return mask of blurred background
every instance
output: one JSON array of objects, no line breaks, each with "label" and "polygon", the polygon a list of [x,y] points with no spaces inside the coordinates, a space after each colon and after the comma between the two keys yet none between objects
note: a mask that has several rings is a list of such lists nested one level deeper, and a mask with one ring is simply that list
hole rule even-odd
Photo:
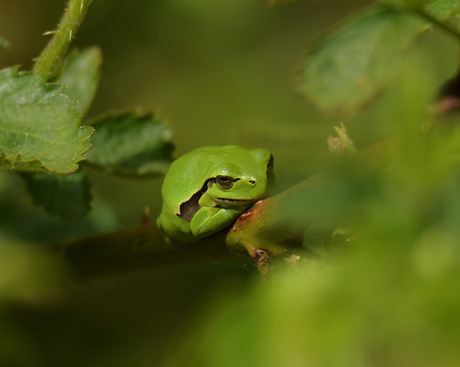
[{"label": "blurred background", "polygon": [[[368,3],[364,1],[299,1],[268,8],[263,0],[215,1],[211,0],[94,0],[74,43],[79,49],[98,44],[104,56],[100,86],[88,118],[107,112],[134,109],[158,111],[171,127],[177,156],[199,146],[232,144],[269,149],[274,154],[278,191],[288,188],[318,171],[328,155],[326,137],[343,121],[359,150],[390,132],[385,122],[394,117],[394,109],[401,110],[398,83],[376,103],[354,116],[325,116],[318,113],[297,93],[292,81],[306,45],[337,22]],[[295,325],[292,319],[288,325],[281,322],[283,311],[278,303],[269,303],[276,292],[267,288],[253,264],[244,258],[172,268],[147,270],[117,277],[92,280],[85,284],[63,285],[67,271],[57,259],[45,257],[33,251],[41,243],[111,231],[136,225],[140,220],[144,207],[150,206],[153,218],[159,213],[161,179],[133,180],[108,176],[88,168],[93,185],[93,212],[83,223],[65,223],[57,218],[50,218],[39,208],[33,206],[20,177],[0,171],[0,243],[19,245],[1,254],[0,264],[0,366],[127,366],[187,365],[187,348],[202,351],[209,359],[194,361],[199,365],[212,365],[212,355],[228,355],[228,365],[273,365],[259,353],[251,357],[251,347],[260,352],[264,343],[271,348],[277,345],[276,332],[285,338]],[[49,39],[42,33],[54,29],[64,9],[65,0],[0,0],[0,35],[11,43],[9,49],[0,49],[0,68],[19,64],[26,71]],[[423,37],[407,57],[417,58],[420,76],[433,91],[454,73],[457,50],[453,41],[441,34],[432,32]],[[226,325],[246,322],[245,312],[258,318],[245,332],[230,331],[231,346],[242,353],[235,356],[220,343],[212,353],[206,347],[209,340],[226,332]],[[300,360],[286,348],[278,356],[285,366],[339,365]],[[204,336],[192,331],[216,309],[223,311]],[[280,297],[295,302],[297,281],[289,278]],[[339,314],[340,327],[329,342],[338,343],[350,320]],[[300,297],[298,306],[316,310],[320,306]],[[262,305],[260,299],[269,304],[268,311],[254,312]],[[275,320],[264,334],[265,321],[273,316]],[[331,290],[330,277],[324,278],[325,289]],[[326,292],[309,288],[304,295]],[[345,301],[339,296],[330,303]],[[295,337],[289,346],[296,350]],[[312,342],[310,334],[302,343]],[[311,315],[301,320],[311,323]],[[336,355],[346,355],[343,347]],[[188,346],[191,339],[199,345]],[[35,282],[49,286],[35,287]]]}]

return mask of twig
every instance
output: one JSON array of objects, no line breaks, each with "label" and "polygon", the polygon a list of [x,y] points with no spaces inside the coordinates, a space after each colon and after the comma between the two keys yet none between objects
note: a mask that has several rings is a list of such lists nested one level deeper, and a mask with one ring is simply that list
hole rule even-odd
[{"label": "twig", "polygon": [[68,5],[59,23],[57,30],[46,32],[45,35],[52,34],[52,38],[36,60],[33,68],[33,72],[40,75],[44,75],[50,80],[58,74],[68,48],[85,16],[87,8],[92,0],[69,0]]}]

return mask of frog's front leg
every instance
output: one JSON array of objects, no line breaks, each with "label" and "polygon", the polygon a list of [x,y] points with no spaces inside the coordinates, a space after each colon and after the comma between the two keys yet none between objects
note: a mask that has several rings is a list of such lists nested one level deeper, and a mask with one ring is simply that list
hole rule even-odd
[{"label": "frog's front leg", "polygon": [[198,212],[194,215],[190,224],[192,232],[196,237],[200,237],[204,235],[209,235],[214,233],[228,226],[240,215],[243,210],[240,208],[237,209],[233,208],[205,207],[199,208]]}]

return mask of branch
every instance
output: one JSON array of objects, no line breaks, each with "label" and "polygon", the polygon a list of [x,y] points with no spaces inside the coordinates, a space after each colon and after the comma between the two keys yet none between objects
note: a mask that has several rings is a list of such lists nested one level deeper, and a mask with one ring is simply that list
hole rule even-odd
[{"label": "branch", "polygon": [[186,244],[168,241],[165,236],[155,225],[144,223],[136,227],[116,232],[92,237],[72,240],[52,245],[51,250],[58,253],[65,261],[73,274],[79,277],[95,277],[154,267],[174,266],[202,261],[229,258],[234,258],[242,256],[241,252],[225,245],[224,234],[217,235],[204,239],[198,243]]},{"label": "branch", "polygon": [[36,60],[33,68],[33,72],[40,75],[44,75],[50,80],[58,74],[68,48],[85,16],[87,8],[92,0],[69,0],[67,8],[60,21],[57,30],[45,33],[46,35],[53,34],[52,38]]}]

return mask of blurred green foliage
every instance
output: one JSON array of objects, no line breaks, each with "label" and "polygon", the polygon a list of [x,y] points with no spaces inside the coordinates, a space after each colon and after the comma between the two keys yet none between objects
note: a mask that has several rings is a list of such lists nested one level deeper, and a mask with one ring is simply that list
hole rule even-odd
[{"label": "blurred green foliage", "polygon": [[[294,95],[290,79],[304,44],[367,2],[318,2],[298,1],[267,9],[263,1],[233,0],[225,3],[206,0],[118,1],[94,0],[75,43],[79,48],[97,44],[104,54],[100,89],[89,112],[89,118],[109,109],[125,109],[140,105],[145,110],[159,108],[172,127],[178,154],[206,144],[236,144],[267,147],[275,156],[279,192],[321,169],[325,171],[327,184],[314,188],[311,194],[288,207],[300,215],[311,212],[336,225],[353,228],[356,238],[347,254],[330,261],[329,266],[296,271],[282,268],[270,282],[262,281],[254,265],[244,258],[172,268],[145,270],[132,274],[74,284],[59,259],[40,250],[40,243],[105,232],[139,222],[144,205],[159,213],[160,180],[133,181],[111,177],[90,168],[84,169],[93,182],[93,211],[83,223],[69,223],[45,215],[26,195],[23,182],[6,172],[0,174],[0,366],[152,366],[434,366],[458,365],[460,329],[457,313],[460,305],[459,278],[460,172],[458,168],[460,132],[454,115],[447,124],[434,127],[429,135],[421,134],[421,126],[428,122],[427,108],[441,83],[454,73],[457,50],[453,39],[438,33],[427,34],[405,58],[402,75],[378,101],[352,117],[321,116]],[[11,48],[0,51],[1,67],[22,63],[27,69],[46,41],[40,34],[54,27],[62,9],[62,1],[0,1],[0,34],[11,42]],[[378,160],[357,155],[330,159],[325,138],[342,120],[359,149],[390,133],[397,138]]]},{"label": "blurred green foliage", "polygon": [[351,113],[374,97],[376,93],[392,82],[400,72],[401,60],[404,56],[404,52],[414,39],[427,25],[418,18],[409,13],[389,8],[372,8],[366,12],[358,14],[354,19],[350,19],[335,33],[320,39],[308,50],[301,73],[299,86],[309,100],[324,112],[337,111]]}]

